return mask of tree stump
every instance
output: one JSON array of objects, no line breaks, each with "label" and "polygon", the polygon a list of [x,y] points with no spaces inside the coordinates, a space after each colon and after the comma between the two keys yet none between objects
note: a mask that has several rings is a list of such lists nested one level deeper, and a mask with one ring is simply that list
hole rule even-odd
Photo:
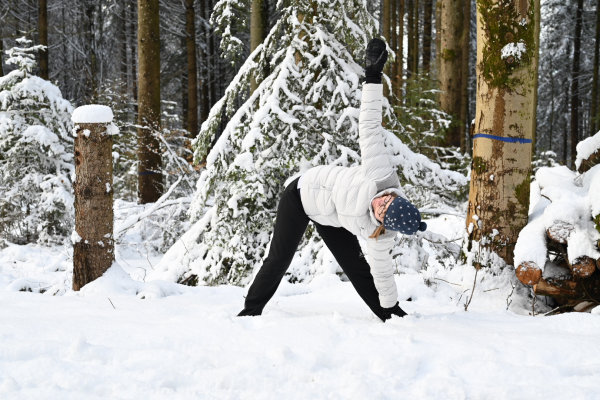
[{"label": "tree stump", "polygon": [[113,177],[112,158],[112,111],[106,106],[84,106],[76,109],[73,114],[72,119],[75,124],[76,135],[75,142],[75,168],[76,178],[74,183],[75,201],[75,230],[72,237],[74,247],[73,262],[73,290],[78,290],[85,285],[101,276],[112,264],[114,259],[113,222],[113,196],[112,181]]}]

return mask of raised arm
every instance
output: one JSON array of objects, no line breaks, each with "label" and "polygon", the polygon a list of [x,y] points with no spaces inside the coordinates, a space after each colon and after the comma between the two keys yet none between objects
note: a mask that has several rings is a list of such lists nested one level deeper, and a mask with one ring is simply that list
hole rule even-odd
[{"label": "raised arm", "polygon": [[383,68],[387,59],[387,50],[384,42],[379,39],[372,39],[367,46],[365,64],[366,83],[362,87],[361,108],[359,118],[359,142],[363,166],[366,176],[374,180],[381,180],[394,172],[389,153],[384,144],[385,140],[384,131],[381,125],[382,120],[383,87],[381,83]]}]

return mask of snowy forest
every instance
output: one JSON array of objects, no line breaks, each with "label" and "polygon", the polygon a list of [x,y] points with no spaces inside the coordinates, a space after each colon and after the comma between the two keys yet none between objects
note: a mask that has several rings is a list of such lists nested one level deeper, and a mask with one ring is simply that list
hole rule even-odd
[{"label": "snowy forest", "polygon": [[[137,0],[0,0],[0,305],[0,398],[364,399],[438,398],[599,398],[600,389],[600,165],[600,0]],[[401,185],[398,192],[417,207],[428,230],[411,235],[395,234],[391,257],[399,304],[408,314],[382,323],[365,304],[311,222],[278,289],[260,317],[236,317],[269,249],[280,197],[289,183],[316,165],[361,166],[361,97],[365,80],[365,49],[371,38],[383,39],[389,56],[383,70],[382,153],[388,154]]]}]

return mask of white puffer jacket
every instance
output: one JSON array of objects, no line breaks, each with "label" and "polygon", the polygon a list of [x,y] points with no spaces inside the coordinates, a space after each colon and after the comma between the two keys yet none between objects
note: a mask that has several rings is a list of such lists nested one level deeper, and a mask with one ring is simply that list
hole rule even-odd
[{"label": "white puffer jacket", "polygon": [[380,224],[375,218],[371,204],[372,199],[385,193],[393,192],[400,194],[398,177],[390,159],[390,155],[384,145],[385,138],[381,124],[382,114],[383,84],[363,84],[359,121],[359,142],[363,164],[355,167],[319,166],[309,169],[302,175],[300,189],[302,203],[305,211],[309,218],[322,225],[343,227],[355,235],[366,240],[367,246],[366,260],[369,264],[379,296],[381,306],[385,308],[394,306],[397,301],[397,290],[393,276],[393,266],[391,253],[396,233],[388,231],[377,239],[368,238]]}]

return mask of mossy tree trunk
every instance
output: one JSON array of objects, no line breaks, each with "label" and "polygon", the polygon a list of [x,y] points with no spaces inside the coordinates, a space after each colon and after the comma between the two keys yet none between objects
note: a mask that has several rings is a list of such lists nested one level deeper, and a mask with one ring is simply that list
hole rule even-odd
[{"label": "mossy tree trunk", "polygon": [[465,36],[468,35],[468,26],[464,25],[465,0],[447,0],[441,2],[441,18],[440,47],[439,51],[440,63],[439,79],[440,83],[440,102],[442,110],[452,116],[453,121],[446,133],[445,144],[448,146],[457,147],[461,146],[461,139],[465,131],[465,120],[462,111],[463,77],[465,56],[463,58]]},{"label": "mossy tree trunk", "polygon": [[160,148],[160,142],[154,133],[160,129],[160,49],[159,26],[159,0],[138,0],[138,126],[138,182],[138,199],[141,204],[155,202],[163,193],[162,171]]},{"label": "mossy tree trunk", "polygon": [[466,224],[469,235],[468,249],[473,250],[474,243],[478,243],[481,263],[487,265],[489,252],[494,252],[508,264],[513,264],[513,251],[519,232],[527,222],[532,151],[535,122],[535,88],[539,42],[537,17],[539,4],[534,0],[477,0],[478,23],[477,30],[477,87],[475,129],[468,210]]}]

